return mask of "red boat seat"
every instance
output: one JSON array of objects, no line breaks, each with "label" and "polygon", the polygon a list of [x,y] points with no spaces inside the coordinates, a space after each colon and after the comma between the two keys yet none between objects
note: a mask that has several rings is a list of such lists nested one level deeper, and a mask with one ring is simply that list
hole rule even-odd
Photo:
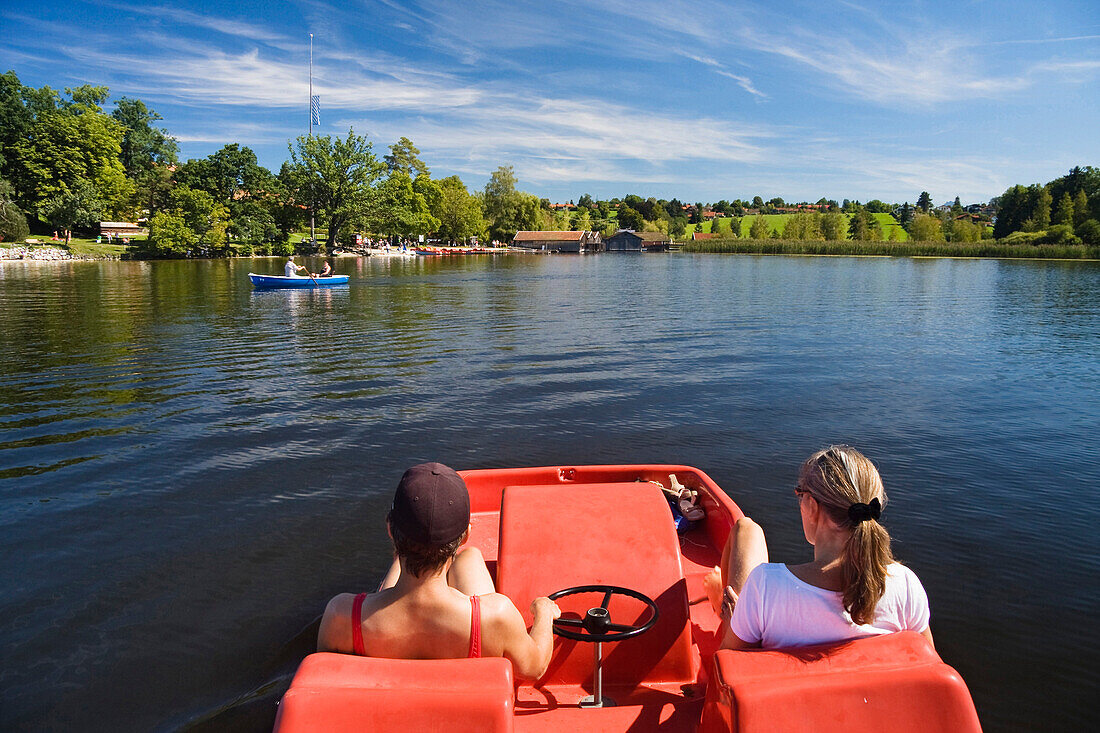
[{"label": "red boat seat", "polygon": [[375,731],[379,733],[425,731],[510,733],[513,729],[514,687],[511,661],[501,658],[422,660],[383,659],[331,653],[314,653],[304,659],[280,704],[275,724],[276,733]]},{"label": "red boat seat", "polygon": [[894,733],[965,733],[982,730],[969,691],[956,671],[944,663],[929,643],[917,632],[903,632],[835,644],[780,650],[720,650],[714,654],[714,668],[699,730],[703,733],[748,733],[786,731],[832,731],[879,730]]},{"label": "red boat seat", "polygon": [[[641,683],[694,683],[700,666],[691,642],[686,585],[682,569],[679,542],[667,501],[658,486],[645,482],[510,486],[504,488],[501,509],[497,579],[498,590],[511,598],[530,624],[529,607],[533,598],[578,585],[607,584],[637,590],[656,601],[661,615],[653,628],[637,637],[603,645],[603,683],[633,688]],[[542,684],[589,685],[593,674],[593,644],[556,637],[554,654]],[[637,600],[615,595],[609,607],[613,622],[635,624],[648,619],[649,609]],[[559,602],[564,615],[580,617],[603,599],[596,593],[562,598]]]}]

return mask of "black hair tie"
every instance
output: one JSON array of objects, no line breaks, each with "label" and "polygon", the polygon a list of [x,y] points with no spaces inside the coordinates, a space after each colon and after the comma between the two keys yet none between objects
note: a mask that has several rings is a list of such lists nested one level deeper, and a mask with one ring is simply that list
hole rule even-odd
[{"label": "black hair tie", "polygon": [[878,520],[881,515],[881,503],[877,497],[866,503],[854,503],[848,509],[848,516],[852,523],[856,525],[871,519]]}]

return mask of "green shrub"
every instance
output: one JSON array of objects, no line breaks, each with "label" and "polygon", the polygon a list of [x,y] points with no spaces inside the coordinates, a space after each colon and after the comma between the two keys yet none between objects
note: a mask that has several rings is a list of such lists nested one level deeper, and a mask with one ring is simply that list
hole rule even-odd
[{"label": "green shrub", "polygon": [[1100,245],[1100,222],[1096,219],[1090,219],[1080,223],[1076,229],[1076,234],[1085,244],[1096,245]]},{"label": "green shrub", "polygon": [[1071,226],[1066,224],[1060,224],[1049,227],[1038,240],[1038,244],[1053,244],[1057,245],[1072,244],[1080,244],[1082,240],[1075,235]]}]

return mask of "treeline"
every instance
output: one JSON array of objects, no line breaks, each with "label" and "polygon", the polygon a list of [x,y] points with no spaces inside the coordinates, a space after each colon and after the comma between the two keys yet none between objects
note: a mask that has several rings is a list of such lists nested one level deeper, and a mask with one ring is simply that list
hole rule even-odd
[{"label": "treeline", "polygon": [[495,170],[483,191],[471,193],[457,175],[434,180],[418,149],[406,137],[389,146],[389,154],[377,157],[370,141],[349,130],[347,136],[301,136],[289,144],[289,158],[276,173],[260,165],[252,149],[231,143],[205,158],[179,161],[177,140],[155,123],[163,118],[138,99],[120,98],[109,115],[104,109],[110,94],[106,87],[86,85],[59,93],[47,86],[37,89],[22,84],[12,70],[0,76],[0,241],[25,238],[31,225],[64,231],[67,242],[73,229],[91,229],[100,220],[148,221],[150,238],[136,245],[148,256],[207,256],[256,253],[287,254],[293,251],[289,234],[307,228],[313,215],[326,241],[296,245],[298,251],[334,246],[360,233],[381,237],[413,237],[423,234],[458,243],[485,237],[508,242],[518,229],[548,228],[558,223],[547,202],[518,190],[511,167]]},{"label": "treeline", "polygon": [[1045,184],[1017,185],[1011,187],[995,200],[998,212],[993,235],[1009,243],[1100,244],[1100,169],[1089,166],[1072,168],[1068,174]]},{"label": "treeline", "polygon": [[[455,243],[478,239],[509,242],[518,230],[593,230],[608,236],[620,229],[662,232],[678,238],[711,219],[711,232],[723,238],[739,238],[746,226],[749,239],[890,241],[898,238],[897,226],[883,227],[882,214],[893,218],[913,241],[972,243],[994,237],[1012,244],[1100,244],[1100,169],[1080,167],[1045,185],[1013,186],[988,205],[963,207],[958,198],[949,206],[934,208],[928,192],[921,193],[915,205],[821,199],[814,203],[788,204],[781,198],[689,203],[634,195],[598,201],[588,194],[564,207],[519,190],[512,167],[496,169],[483,190],[471,192],[457,175],[435,180],[415,145],[403,136],[379,158],[371,141],[360,135],[299,137],[287,144],[289,157],[276,173],[260,165],[252,149],[231,143],[205,158],[180,161],[177,140],[155,124],[163,118],[140,100],[122,96],[109,114],[103,110],[110,96],[107,87],[87,85],[63,91],[25,86],[12,71],[0,75],[0,240],[25,238],[30,227],[63,230],[67,241],[72,229],[88,229],[101,220],[147,221],[151,237],[139,245],[147,256],[207,256],[223,254],[287,254],[350,242],[356,233],[387,238],[427,236]],[[291,244],[291,233],[307,229],[313,216],[326,241]]]}]

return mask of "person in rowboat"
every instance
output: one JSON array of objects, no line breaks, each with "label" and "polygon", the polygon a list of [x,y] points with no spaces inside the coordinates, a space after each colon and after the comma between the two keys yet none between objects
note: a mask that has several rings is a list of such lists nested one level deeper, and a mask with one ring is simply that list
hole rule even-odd
[{"label": "person in rowboat", "polygon": [[833,446],[814,454],[802,464],[796,491],[805,539],[814,547],[814,561],[802,564],[769,563],[763,530],[747,516],[735,523],[723,551],[722,562],[703,581],[711,601],[723,620],[722,648],[739,649],[761,647],[767,649],[828,643],[907,630],[919,631],[931,643],[927,594],[914,572],[893,560],[888,532],[878,521],[887,500],[880,475],[872,462],[858,451],[846,446]]},{"label": "person in rowboat", "polygon": [[509,598],[497,592],[480,551],[473,547],[461,548],[471,531],[469,495],[464,481],[455,471],[439,463],[424,463],[408,469],[399,481],[386,522],[396,558],[377,593],[339,594],[327,604],[318,633],[318,650],[387,658],[425,659],[502,656],[511,660],[517,678],[537,679],[547,670],[553,646],[552,621],[561,615],[557,604],[543,596],[532,601],[533,624],[529,632],[521,614]]},{"label": "person in rowboat", "polygon": [[326,277],[332,275],[333,269],[327,259],[324,263],[323,269],[315,275],[318,277]]},{"label": "person in rowboat", "polygon": [[304,267],[296,264],[291,256],[285,265],[284,270],[286,277],[298,277],[297,273],[307,269]]}]

